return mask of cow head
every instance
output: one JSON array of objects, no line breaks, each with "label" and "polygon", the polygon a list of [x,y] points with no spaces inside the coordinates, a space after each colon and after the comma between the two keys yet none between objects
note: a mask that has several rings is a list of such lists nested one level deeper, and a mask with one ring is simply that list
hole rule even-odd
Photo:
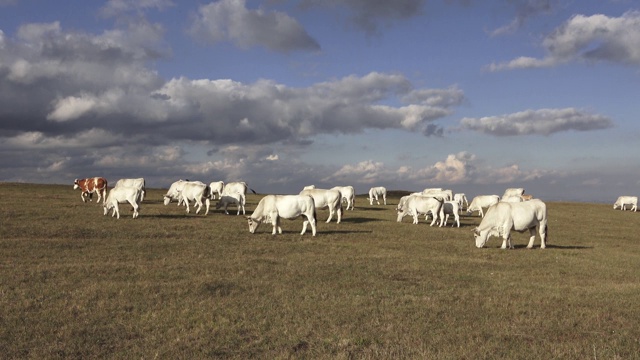
[{"label": "cow head", "polygon": [[172,198],[166,195],[162,197],[164,198],[164,204],[165,206],[169,204],[171,202]]},{"label": "cow head", "polygon": [[260,224],[260,221],[258,221],[249,216],[246,217],[248,222],[249,228],[250,233],[252,233],[252,235]]},{"label": "cow head", "polygon": [[74,181],[74,190],[79,188],[80,184],[79,186],[79,181],[80,180],[76,179]]},{"label": "cow head", "polygon": [[484,230],[484,234],[479,228],[480,227],[477,227],[473,229],[475,242],[477,248],[483,248],[486,243],[488,239],[489,235],[489,231]]}]

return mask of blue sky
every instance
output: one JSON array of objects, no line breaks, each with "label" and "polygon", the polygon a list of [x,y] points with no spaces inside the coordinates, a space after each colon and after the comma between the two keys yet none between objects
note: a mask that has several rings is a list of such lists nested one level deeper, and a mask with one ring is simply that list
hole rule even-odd
[{"label": "blue sky", "polygon": [[640,124],[636,121],[640,84],[640,7],[632,0],[433,0],[326,0],[217,1],[115,0],[101,2],[0,0],[0,181],[71,184],[75,178],[104,176],[111,182],[127,177],[145,177],[149,187],[167,187],[180,177],[205,181],[244,181],[260,193],[297,193],[305,184],[326,187],[353,185],[360,194],[375,186],[414,191],[440,186],[470,195],[501,194],[506,187],[519,187],[545,200],[613,202],[617,196],[640,194]]}]

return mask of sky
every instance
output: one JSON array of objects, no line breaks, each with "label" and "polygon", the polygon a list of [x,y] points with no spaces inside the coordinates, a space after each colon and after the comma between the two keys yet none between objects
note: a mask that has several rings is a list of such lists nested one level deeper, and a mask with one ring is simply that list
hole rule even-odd
[{"label": "sky", "polygon": [[542,200],[613,203],[618,195],[640,195],[640,90],[640,3],[634,0],[238,0],[198,1],[148,0],[70,1],[0,0],[0,182],[73,184],[74,179],[101,176],[114,184],[118,179],[145,177],[148,187],[168,188],[174,180],[244,181],[258,193],[296,194],[307,184],[322,188],[352,185],[359,195],[378,185],[391,190],[419,191],[431,187],[442,187],[471,196],[502,193],[507,187],[519,187]]}]

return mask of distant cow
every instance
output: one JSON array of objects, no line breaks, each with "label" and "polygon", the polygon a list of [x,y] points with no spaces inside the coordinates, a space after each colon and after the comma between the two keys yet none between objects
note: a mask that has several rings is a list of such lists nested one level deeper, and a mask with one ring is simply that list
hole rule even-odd
[{"label": "distant cow", "polygon": [[186,206],[186,212],[189,214],[190,210],[189,201],[194,200],[197,207],[196,214],[198,214],[203,205],[202,201],[204,198],[206,207],[205,215],[207,215],[209,211],[211,194],[209,186],[199,181],[188,181],[180,180],[173,183],[167,193],[163,196],[164,200],[164,205],[168,205],[173,200],[177,200],[179,205],[183,202]]},{"label": "distant cow", "polygon": [[636,212],[637,210],[638,197],[634,196],[620,196],[616,201],[613,206],[614,210],[618,208],[619,208],[624,211],[625,210],[627,205],[631,206],[630,210]]},{"label": "distant cow", "polygon": [[482,248],[485,244],[490,236],[498,236],[503,238],[501,249],[512,248],[510,232],[512,230],[523,232],[529,230],[530,238],[527,248],[532,249],[537,227],[541,240],[541,247],[543,250],[546,246],[547,230],[547,212],[545,203],[538,199],[533,199],[529,201],[516,203],[500,202],[490,207],[479,226],[474,229],[474,235],[477,248]]},{"label": "distant cow", "polygon": [[337,219],[337,223],[340,223],[343,211],[342,206],[342,194],[338,190],[318,189],[308,189],[300,191],[299,195],[308,195],[313,197],[316,209],[322,209],[328,207],[329,211],[329,215],[326,222],[329,223],[335,212]]},{"label": "distant cow", "polygon": [[145,178],[136,178],[134,179],[121,179],[116,182],[115,187],[116,188],[120,186],[126,186],[139,188],[141,191],[141,196],[140,201],[143,201],[146,194]]},{"label": "distant cow", "polygon": [[316,236],[316,212],[313,197],[306,195],[268,195],[261,199],[251,216],[247,217],[250,233],[254,233],[257,228],[262,222],[271,223],[273,227],[272,234],[275,235],[277,230],[278,234],[282,234],[282,230],[280,226],[280,218],[293,219],[302,215],[306,218],[304,219],[301,235],[305,233],[309,223],[311,226],[312,235]]},{"label": "distant cow", "polygon": [[463,210],[463,208],[468,208],[469,204],[466,195],[463,193],[456,193],[453,200],[457,202],[458,202],[460,211],[461,210]]},{"label": "distant cow", "polygon": [[385,206],[386,204],[386,199],[387,191],[385,187],[379,186],[381,187],[372,187],[369,191],[369,199],[370,205],[373,205],[374,198],[378,205],[380,205],[379,198],[380,195],[383,199],[383,202]]},{"label": "distant cow", "polygon": [[228,205],[237,205],[237,215],[239,215],[241,210],[244,216],[245,214],[245,196],[240,193],[235,193],[233,194],[226,194],[222,195],[216,205],[216,209],[221,209],[219,208],[224,207],[225,214],[229,214],[227,210]]},{"label": "distant cow", "polygon": [[214,181],[216,182],[212,182],[209,184],[210,190],[211,188],[212,199],[215,199],[215,195],[217,192],[219,199],[222,195],[222,193],[225,185],[223,181]]},{"label": "distant cow", "polygon": [[85,196],[89,194],[89,201],[91,201],[92,194],[95,192],[98,194],[98,198],[97,202],[99,203],[101,199],[106,202],[107,188],[107,180],[102,177],[95,177],[93,178],[79,179],[75,179],[74,184],[74,189],[81,188],[81,198],[83,202],[87,202]]},{"label": "distant cow", "polygon": [[342,201],[346,202],[347,204],[345,211],[346,210],[350,210],[348,209],[354,210],[355,198],[355,191],[353,186],[336,186],[331,189],[333,190],[337,190],[341,193],[342,197]]},{"label": "distant cow", "polygon": [[523,195],[525,191],[523,188],[507,188],[504,193],[502,197],[503,198],[507,198],[513,196],[519,197]]},{"label": "distant cow", "polygon": [[473,213],[474,211],[478,211],[481,217],[485,217],[484,216],[483,208],[487,208],[499,202],[500,198],[498,195],[481,195],[474,197],[472,201],[469,205],[467,209],[467,214],[469,215]]},{"label": "distant cow", "polygon": [[121,185],[110,190],[107,198],[103,205],[104,215],[108,214],[109,210],[113,209],[112,218],[115,214],[119,220],[120,215],[119,208],[119,203],[129,203],[133,208],[133,218],[135,219],[139,216],[140,204],[142,196],[142,190],[137,187],[125,186]]}]

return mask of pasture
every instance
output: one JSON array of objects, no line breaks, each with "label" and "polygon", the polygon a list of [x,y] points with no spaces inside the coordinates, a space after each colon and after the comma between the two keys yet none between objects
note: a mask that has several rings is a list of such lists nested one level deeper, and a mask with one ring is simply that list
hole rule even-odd
[{"label": "pasture", "polygon": [[[640,213],[614,211],[611,204],[556,203],[547,199],[549,226],[548,248],[527,250],[528,234],[513,234],[514,250],[500,250],[501,240],[491,237],[485,249],[475,249],[472,231],[481,218],[461,216],[461,228],[429,227],[425,220],[414,226],[408,216],[399,224],[394,209],[399,197],[389,196],[387,205],[370,205],[364,196],[357,196],[354,211],[345,211],[342,224],[325,223],[329,210],[318,210],[318,236],[300,235],[302,220],[282,220],[283,235],[271,236],[271,226],[263,223],[252,236],[243,216],[227,215],[213,206],[209,216],[188,214],[174,203],[162,205],[163,189],[149,189],[137,220],[131,218],[131,206],[122,204],[120,220],[102,214],[102,206],[92,202],[83,204],[73,186],[0,183],[0,352],[5,359],[105,358],[370,359],[390,358],[459,359],[635,359],[640,358]],[[247,196],[247,215],[252,211],[263,195]]]}]

